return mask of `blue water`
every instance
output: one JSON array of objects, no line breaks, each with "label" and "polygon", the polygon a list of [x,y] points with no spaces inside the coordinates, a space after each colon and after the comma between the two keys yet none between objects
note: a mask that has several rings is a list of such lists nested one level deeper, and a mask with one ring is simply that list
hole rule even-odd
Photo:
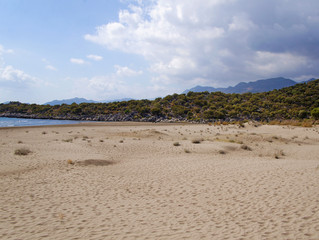
[{"label": "blue water", "polygon": [[63,120],[59,120],[39,119],[34,119],[14,118],[10,118],[0,117],[0,127],[7,127],[26,126],[35,126],[50,125],[69,124],[74,124],[79,123],[84,121]]}]

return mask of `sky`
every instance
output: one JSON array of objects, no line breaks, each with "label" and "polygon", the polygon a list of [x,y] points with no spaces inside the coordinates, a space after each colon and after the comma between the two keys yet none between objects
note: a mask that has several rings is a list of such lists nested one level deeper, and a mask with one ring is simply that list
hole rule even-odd
[{"label": "sky", "polygon": [[169,94],[178,93],[197,85],[217,87],[233,86],[238,83],[276,77],[286,77],[297,81],[301,81],[319,77],[319,0],[313,0],[164,0],[0,0],[0,102],[13,101],[42,104],[51,100],[78,97],[100,101],[125,98],[137,99],[163,97]]}]

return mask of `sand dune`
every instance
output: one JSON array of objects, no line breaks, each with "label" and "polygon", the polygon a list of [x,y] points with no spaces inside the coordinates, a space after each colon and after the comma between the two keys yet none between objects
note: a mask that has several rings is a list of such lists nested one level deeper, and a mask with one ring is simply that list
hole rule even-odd
[{"label": "sand dune", "polygon": [[[319,127],[307,128],[272,126],[255,126],[249,123],[243,128],[235,125],[221,126],[178,124],[99,123],[78,125],[10,128],[0,129],[0,207],[1,211],[0,226],[0,239],[319,239]],[[24,156],[15,154],[15,149],[28,149],[32,152]]]}]

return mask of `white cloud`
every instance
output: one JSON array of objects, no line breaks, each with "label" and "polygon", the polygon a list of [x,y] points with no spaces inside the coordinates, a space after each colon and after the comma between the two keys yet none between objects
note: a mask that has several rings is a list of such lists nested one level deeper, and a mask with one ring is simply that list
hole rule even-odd
[{"label": "white cloud", "polygon": [[131,77],[135,76],[140,75],[144,72],[140,71],[136,71],[132,69],[131,69],[126,66],[122,67],[124,66],[115,65],[114,67],[116,70],[116,72],[117,76],[122,77]]},{"label": "white cloud", "polygon": [[39,79],[35,78],[24,72],[22,70],[16,69],[12,66],[9,65],[2,68],[0,68],[0,82],[1,86],[11,88],[20,88],[27,87],[33,85],[33,86],[39,83],[40,81]]},{"label": "white cloud", "polygon": [[[155,82],[153,83],[147,83],[134,79],[134,77],[140,76],[144,72],[134,70],[126,66],[122,66],[114,65],[114,72],[110,74],[83,78],[75,80],[76,79],[68,79],[73,81],[72,95],[77,96],[82,96],[90,99],[105,100],[124,98],[127,97],[139,99],[144,98],[151,98],[155,96],[161,96],[165,94],[169,94],[171,90],[164,86],[159,87],[160,85]],[[135,81],[132,81],[133,78]]]},{"label": "white cloud", "polygon": [[57,68],[53,66],[50,62],[50,61],[45,58],[43,58],[40,60],[46,64],[45,68],[48,70],[55,71],[57,71]]},{"label": "white cloud", "polygon": [[[319,2],[315,0],[310,0],[301,4],[298,0],[293,0],[288,3],[284,0],[264,0],[260,1],[248,0],[244,4],[237,0],[200,0],[196,1],[172,0],[155,0],[150,2],[140,1],[132,1],[128,8],[119,12],[119,18],[117,22],[111,22],[97,27],[95,33],[85,35],[86,40],[102,45],[110,49],[143,56],[150,64],[149,70],[154,74],[154,79],[163,79],[163,83],[170,84],[178,83],[191,84],[197,79],[214,85],[218,80],[223,85],[231,84],[237,81],[255,80],[262,76],[275,77],[275,75],[297,77],[297,75],[304,75],[319,74],[319,53],[317,23],[318,15],[315,9],[319,9]],[[296,69],[303,72],[298,73]]]},{"label": "white cloud", "polygon": [[102,100],[108,100],[124,98],[132,98],[139,99],[148,98],[152,98],[155,96],[162,96],[171,93],[172,89],[166,87],[161,84],[144,84],[136,82],[131,82],[128,80],[120,79],[115,73],[114,75],[96,76],[89,78],[85,78],[74,80],[72,91],[73,96],[82,96],[89,99]]},{"label": "white cloud", "polygon": [[85,64],[85,61],[83,59],[77,58],[71,58],[70,61],[72,63],[81,65]]},{"label": "white cloud", "polygon": [[11,54],[14,53],[14,50],[10,49],[5,49],[0,43],[0,55],[4,54],[2,53],[7,53]]},{"label": "white cloud", "polygon": [[95,76],[91,78],[87,79],[88,83],[88,88],[94,91],[98,94],[103,93],[108,93],[112,95],[130,93],[132,94],[132,89],[130,89],[129,85],[131,85],[127,80],[128,77],[134,77],[142,74],[142,72],[140,71],[136,71],[125,66],[123,67],[124,66],[114,65],[115,72],[116,73],[104,76]]},{"label": "white cloud", "polygon": [[257,51],[255,55],[251,60],[246,62],[247,69],[260,75],[270,75],[277,76],[283,71],[288,71],[292,68],[300,71],[308,66],[307,58],[302,56],[297,56],[290,53],[273,53],[269,52]]},{"label": "white cloud", "polygon": [[49,70],[56,71],[58,70],[53,66],[51,65],[46,65],[45,68]]},{"label": "white cloud", "polygon": [[229,30],[232,31],[247,31],[252,30],[258,28],[249,18],[250,17],[246,15],[248,14],[239,14],[241,15],[237,15],[232,18],[232,22],[229,25]]},{"label": "white cloud", "polygon": [[88,58],[95,61],[99,61],[103,60],[103,57],[102,56],[94,55],[90,54],[92,55],[87,55],[87,59]]}]

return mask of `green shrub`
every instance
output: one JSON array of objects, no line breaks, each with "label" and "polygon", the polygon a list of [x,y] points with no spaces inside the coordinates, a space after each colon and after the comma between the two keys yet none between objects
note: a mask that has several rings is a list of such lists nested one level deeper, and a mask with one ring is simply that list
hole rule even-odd
[{"label": "green shrub", "polygon": [[319,119],[319,108],[314,108],[313,110],[312,108],[311,115],[312,117],[317,120]]}]

